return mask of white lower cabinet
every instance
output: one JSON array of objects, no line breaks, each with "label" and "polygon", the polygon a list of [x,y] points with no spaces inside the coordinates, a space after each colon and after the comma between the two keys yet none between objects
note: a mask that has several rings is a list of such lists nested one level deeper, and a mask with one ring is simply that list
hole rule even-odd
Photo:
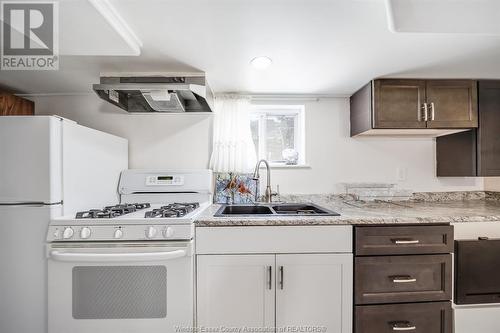
[{"label": "white lower cabinet", "polygon": [[235,328],[250,332],[254,329],[267,328],[258,332],[307,332],[352,333],[352,269],[353,261],[352,254],[316,253],[314,254],[236,254],[197,255],[197,326],[206,329]]},{"label": "white lower cabinet", "polygon": [[274,327],[275,295],[275,289],[273,273],[275,262],[275,255],[198,255],[197,260],[197,326],[210,332],[222,327],[228,328],[253,327]]},{"label": "white lower cabinet", "polygon": [[309,327],[312,329],[304,331],[309,332],[350,333],[352,329],[352,267],[353,259],[351,254],[280,254],[276,256],[277,278],[276,301],[276,327]]}]

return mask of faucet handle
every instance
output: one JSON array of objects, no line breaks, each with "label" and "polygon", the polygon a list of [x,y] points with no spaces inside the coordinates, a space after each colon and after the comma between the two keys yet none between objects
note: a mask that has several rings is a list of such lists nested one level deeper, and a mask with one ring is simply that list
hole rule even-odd
[{"label": "faucet handle", "polygon": [[280,197],[280,192],[279,185],[277,185],[277,187],[276,192],[272,191],[271,192],[271,197]]}]

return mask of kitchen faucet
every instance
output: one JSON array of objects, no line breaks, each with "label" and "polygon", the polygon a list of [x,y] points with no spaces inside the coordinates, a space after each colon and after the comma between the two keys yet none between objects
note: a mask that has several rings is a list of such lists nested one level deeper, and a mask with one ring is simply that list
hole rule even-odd
[{"label": "kitchen faucet", "polygon": [[253,176],[253,179],[257,182],[255,198],[255,201],[258,201],[257,193],[258,191],[257,190],[259,186],[259,182],[260,178],[259,169],[261,163],[264,163],[266,167],[267,177],[267,181],[265,193],[264,200],[267,203],[271,203],[273,194],[271,186],[271,180],[270,167],[268,161],[264,159],[261,160],[257,162]]}]

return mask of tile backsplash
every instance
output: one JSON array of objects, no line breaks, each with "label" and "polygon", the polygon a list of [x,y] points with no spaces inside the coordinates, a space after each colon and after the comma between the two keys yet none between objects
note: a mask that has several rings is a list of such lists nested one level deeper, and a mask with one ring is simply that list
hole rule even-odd
[{"label": "tile backsplash", "polygon": [[253,203],[255,200],[255,193],[258,191],[256,182],[253,178],[251,174],[220,173],[219,173],[215,174],[215,193],[214,202],[221,204],[230,204]]}]

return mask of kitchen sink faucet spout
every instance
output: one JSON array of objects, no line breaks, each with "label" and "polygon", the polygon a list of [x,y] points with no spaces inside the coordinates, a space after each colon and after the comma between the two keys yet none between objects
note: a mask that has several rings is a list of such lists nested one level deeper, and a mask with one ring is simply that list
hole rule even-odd
[{"label": "kitchen sink faucet spout", "polygon": [[272,194],[273,196],[271,185],[271,180],[270,167],[268,161],[264,159],[263,159],[259,161],[258,161],[256,165],[255,170],[253,175],[253,179],[257,182],[256,195],[256,201],[258,201],[257,194],[257,190],[259,185],[260,175],[259,170],[261,163],[264,163],[266,167],[267,177],[267,181],[264,199],[265,202],[268,203],[272,202]]}]

